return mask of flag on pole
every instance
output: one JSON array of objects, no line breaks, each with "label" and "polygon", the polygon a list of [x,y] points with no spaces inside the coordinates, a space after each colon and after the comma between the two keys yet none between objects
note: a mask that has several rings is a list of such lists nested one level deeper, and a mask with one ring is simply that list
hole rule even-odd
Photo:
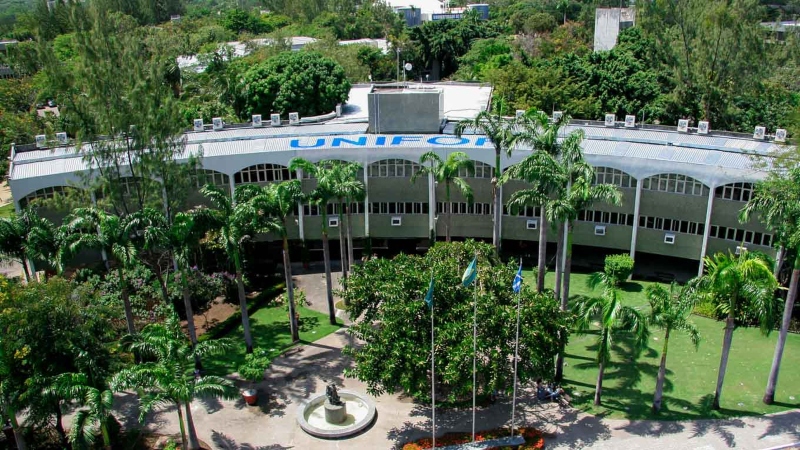
[{"label": "flag on pole", "polygon": [[522,263],[520,260],[520,265],[512,284],[512,288],[515,293],[519,293],[521,290],[523,280],[522,275]]},{"label": "flag on pole", "polygon": [[462,277],[462,284],[465,288],[472,284],[475,280],[477,276],[477,256],[476,256],[469,265],[464,273]]},{"label": "flag on pole", "polygon": [[432,277],[426,294],[425,299],[424,299],[429,308],[432,308],[433,306],[434,283],[434,278]]}]

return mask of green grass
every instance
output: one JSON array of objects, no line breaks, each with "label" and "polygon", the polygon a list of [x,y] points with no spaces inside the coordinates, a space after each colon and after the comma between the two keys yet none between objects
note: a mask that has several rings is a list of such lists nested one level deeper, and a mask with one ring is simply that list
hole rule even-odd
[{"label": "green grass", "polygon": [[9,204],[1,206],[0,207],[0,218],[6,218],[12,216],[15,212],[14,206],[13,203],[9,203]]},{"label": "green grass", "polygon": [[[618,340],[613,352],[613,362],[606,368],[603,386],[603,406],[595,408],[592,404],[598,368],[596,361],[595,334],[581,336],[573,334],[567,347],[564,386],[573,398],[573,405],[587,412],[618,418],[638,419],[655,418],[671,420],[724,417],[772,413],[800,407],[800,373],[794,366],[800,353],[800,335],[790,333],[786,346],[774,404],[767,406],[761,402],[768,376],[777,336],[777,331],[765,338],[757,329],[741,328],[735,331],[721,399],[722,410],[716,412],[710,408],[715,388],[723,336],[723,323],[694,315],[690,318],[698,327],[702,340],[697,352],[686,335],[673,333],[670,337],[662,412],[657,417],[650,412],[663,342],[663,330],[653,329],[648,348],[636,359],[627,340]],[[627,304],[647,309],[644,291],[648,282],[631,282],[624,286],[623,298]],[[590,293],[585,286],[587,274],[572,274],[570,295]],[[548,286],[552,286],[553,276],[548,272]],[[529,283],[534,279],[530,274],[527,279]]]},{"label": "green grass", "polygon": [[[270,359],[274,358],[293,345],[290,338],[288,314],[283,306],[262,307],[250,316],[251,331],[255,348],[261,348],[268,352]],[[318,340],[339,329],[341,325],[330,325],[327,315],[302,307],[297,307],[300,314],[300,343],[304,344]],[[237,371],[240,364],[244,361],[245,349],[243,342],[243,330],[241,325],[224,336],[238,341],[235,349],[224,355],[208,361],[204,361],[204,367],[209,373],[224,376]]]}]

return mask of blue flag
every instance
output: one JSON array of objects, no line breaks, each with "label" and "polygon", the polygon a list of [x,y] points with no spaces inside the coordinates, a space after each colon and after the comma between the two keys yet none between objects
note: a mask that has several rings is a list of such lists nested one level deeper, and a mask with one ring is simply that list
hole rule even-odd
[{"label": "blue flag", "polygon": [[434,282],[434,280],[432,277],[431,279],[428,290],[425,297],[425,301],[430,309],[431,308],[433,307]]},{"label": "blue flag", "polygon": [[462,277],[462,286],[467,287],[474,282],[477,276],[477,255],[469,265],[464,273]]},{"label": "blue flag", "polygon": [[522,275],[522,262],[520,262],[520,265],[517,273],[516,274],[512,284],[513,291],[518,294],[521,290],[523,280]]}]

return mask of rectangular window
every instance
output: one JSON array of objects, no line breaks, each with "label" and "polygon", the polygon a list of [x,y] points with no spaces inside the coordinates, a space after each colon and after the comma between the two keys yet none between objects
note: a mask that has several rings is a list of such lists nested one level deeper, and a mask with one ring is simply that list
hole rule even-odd
[{"label": "rectangular window", "polygon": [[388,207],[388,213],[391,214],[396,214],[397,212],[397,204],[394,202],[389,202]]},{"label": "rectangular window", "polygon": [[672,219],[666,219],[665,217],[664,222],[664,230],[669,231],[673,230],[672,229]]},{"label": "rectangular window", "polygon": [[753,243],[753,237],[754,233],[751,231],[746,231],[745,234],[744,241],[748,243]]},{"label": "rectangular window", "polygon": [[627,225],[632,227],[634,223],[634,216],[633,214],[629,214],[628,216],[627,214]]},{"label": "rectangular window", "polygon": [[680,232],[683,233],[688,233],[689,223],[688,221],[680,221]]},{"label": "rectangular window", "polygon": [[697,234],[697,223],[693,222],[690,222],[689,225],[689,234]]},{"label": "rectangular window", "polygon": [[758,232],[756,232],[754,233],[753,242],[754,244],[758,245],[762,242],[763,238],[763,234]]},{"label": "rectangular window", "polygon": [[710,237],[717,237],[718,229],[718,227],[714,225],[712,225],[710,229],[710,234],[709,232]]},{"label": "rectangular window", "polygon": [[654,228],[657,229],[663,229],[663,218],[656,218]]},{"label": "rectangular window", "polygon": [[578,212],[578,216],[577,220],[580,221],[585,221],[586,215],[586,211],[584,210],[582,210]]},{"label": "rectangular window", "polygon": [[736,229],[732,228],[727,228],[726,239],[729,240],[736,240],[735,237],[736,233]]},{"label": "rectangular window", "polygon": [[697,234],[699,235],[703,235],[705,231],[705,224],[701,223],[699,223],[697,229]]},{"label": "rectangular window", "polygon": [[423,214],[429,214],[430,209],[429,207],[429,203],[423,203]]},{"label": "rectangular window", "polygon": [[771,246],[772,242],[772,235],[766,234],[765,234],[763,238],[762,245],[767,246]]},{"label": "rectangular window", "polygon": [[741,229],[737,229],[736,232],[735,240],[738,242],[742,242],[744,238],[744,230]]}]

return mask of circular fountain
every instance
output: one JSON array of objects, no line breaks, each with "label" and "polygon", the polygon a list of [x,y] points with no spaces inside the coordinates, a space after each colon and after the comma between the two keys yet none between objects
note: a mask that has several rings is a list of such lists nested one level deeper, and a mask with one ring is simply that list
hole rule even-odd
[{"label": "circular fountain", "polygon": [[297,416],[297,420],[301,428],[307,433],[320,438],[342,438],[356,434],[364,430],[375,420],[376,410],[374,402],[366,396],[347,390],[337,390],[334,384],[327,386],[326,393],[316,395],[299,406]]}]

